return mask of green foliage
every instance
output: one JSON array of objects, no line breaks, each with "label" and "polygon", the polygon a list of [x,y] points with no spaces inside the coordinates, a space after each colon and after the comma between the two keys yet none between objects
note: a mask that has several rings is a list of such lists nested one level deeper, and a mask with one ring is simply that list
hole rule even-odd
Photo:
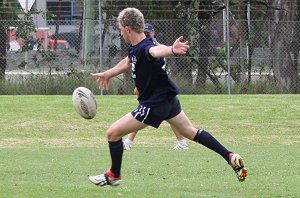
[{"label": "green foliage", "polygon": [[33,34],[36,30],[35,31],[35,26],[33,22],[33,16],[31,12],[28,12],[24,14],[24,18],[22,20],[18,21],[17,32],[17,38],[21,38],[24,40],[24,44],[25,44],[22,50],[27,51],[32,50],[34,45],[36,42],[37,41],[33,39],[32,32]]},{"label": "green foliage", "polygon": [[84,86],[88,87],[93,90],[97,90],[98,89],[94,78],[90,77],[89,73],[84,73],[77,70],[72,67],[69,72],[57,72],[50,74],[32,74],[28,76],[24,76],[20,75],[19,77],[14,77],[14,79],[4,81],[0,81],[0,94],[3,95],[62,95],[60,94],[66,95],[71,94],[75,88],[80,86]]},{"label": "green foliage", "polygon": [[50,22],[55,20],[53,19],[57,16],[56,15],[52,13],[47,10],[46,11],[42,13],[42,17],[48,21],[46,22]]},{"label": "green foliage", "polygon": [[17,9],[12,6],[14,2],[5,0],[2,0],[0,3],[0,11],[1,19],[6,20],[14,20],[18,18],[17,14],[20,9]]},{"label": "green foliage", "polygon": [[[89,71],[81,71],[74,67],[70,66],[68,71],[60,70],[60,68],[55,68],[47,73],[43,74],[19,75],[9,79],[0,81],[0,95],[59,95],[57,94],[68,95],[78,86],[85,86],[97,92],[99,91],[96,80],[89,75]],[[216,76],[220,82],[220,87],[216,87],[210,80],[205,83],[205,87],[197,86],[196,84],[190,85],[189,81],[184,78],[179,78],[173,79],[180,89],[181,94],[227,94],[228,91],[227,82],[221,74],[220,76]],[[247,94],[274,94],[291,93],[281,85],[270,75],[258,77],[256,75],[249,86]],[[132,81],[128,82],[121,75],[112,79],[111,78],[109,91],[103,93],[109,95],[133,95],[134,84]],[[239,94],[241,88],[239,84],[233,83],[231,86],[231,94]]]}]

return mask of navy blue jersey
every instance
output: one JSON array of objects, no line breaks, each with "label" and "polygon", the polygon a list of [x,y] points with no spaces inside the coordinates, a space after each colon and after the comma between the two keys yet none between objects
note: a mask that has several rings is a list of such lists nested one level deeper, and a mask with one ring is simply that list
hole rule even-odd
[{"label": "navy blue jersey", "polygon": [[152,47],[156,45],[148,35],[145,39],[138,44],[134,46],[129,46],[129,54],[128,56],[130,60],[132,76],[134,80],[136,88],[138,89],[139,93],[138,101],[143,105],[147,105],[148,107],[155,106],[160,103],[167,99],[171,98],[179,93],[179,91],[175,84],[169,79],[167,74],[165,70],[165,62],[164,58],[155,58],[150,55],[149,50]]}]

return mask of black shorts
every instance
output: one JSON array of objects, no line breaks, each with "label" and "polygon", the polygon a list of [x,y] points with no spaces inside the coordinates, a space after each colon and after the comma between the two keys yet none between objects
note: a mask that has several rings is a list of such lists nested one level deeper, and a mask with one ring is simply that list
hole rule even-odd
[{"label": "black shorts", "polygon": [[143,105],[139,104],[137,108],[133,111],[131,113],[135,119],[148,125],[158,128],[163,121],[166,120],[170,119],[178,115],[181,111],[181,106],[177,96],[175,96],[170,99],[154,107],[149,108]]}]

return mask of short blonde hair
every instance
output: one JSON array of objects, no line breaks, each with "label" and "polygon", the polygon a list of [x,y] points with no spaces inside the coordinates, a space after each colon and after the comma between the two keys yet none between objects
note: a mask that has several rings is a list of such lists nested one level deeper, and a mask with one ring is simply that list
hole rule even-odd
[{"label": "short blonde hair", "polygon": [[117,18],[119,23],[124,27],[126,26],[130,26],[135,32],[140,33],[144,32],[144,17],[142,13],[138,9],[134,8],[126,8],[120,12],[118,18]]}]

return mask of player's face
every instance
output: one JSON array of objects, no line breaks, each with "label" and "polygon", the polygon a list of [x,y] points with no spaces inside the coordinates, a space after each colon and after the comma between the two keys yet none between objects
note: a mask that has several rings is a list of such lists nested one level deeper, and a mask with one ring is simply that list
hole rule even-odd
[{"label": "player's face", "polygon": [[128,33],[129,33],[128,27],[126,25],[125,27],[121,25],[121,23],[118,24],[120,32],[123,38],[126,43],[130,43],[129,37]]},{"label": "player's face", "polygon": [[144,32],[146,36],[149,35],[152,39],[155,38],[155,32],[153,31],[151,32]]}]

